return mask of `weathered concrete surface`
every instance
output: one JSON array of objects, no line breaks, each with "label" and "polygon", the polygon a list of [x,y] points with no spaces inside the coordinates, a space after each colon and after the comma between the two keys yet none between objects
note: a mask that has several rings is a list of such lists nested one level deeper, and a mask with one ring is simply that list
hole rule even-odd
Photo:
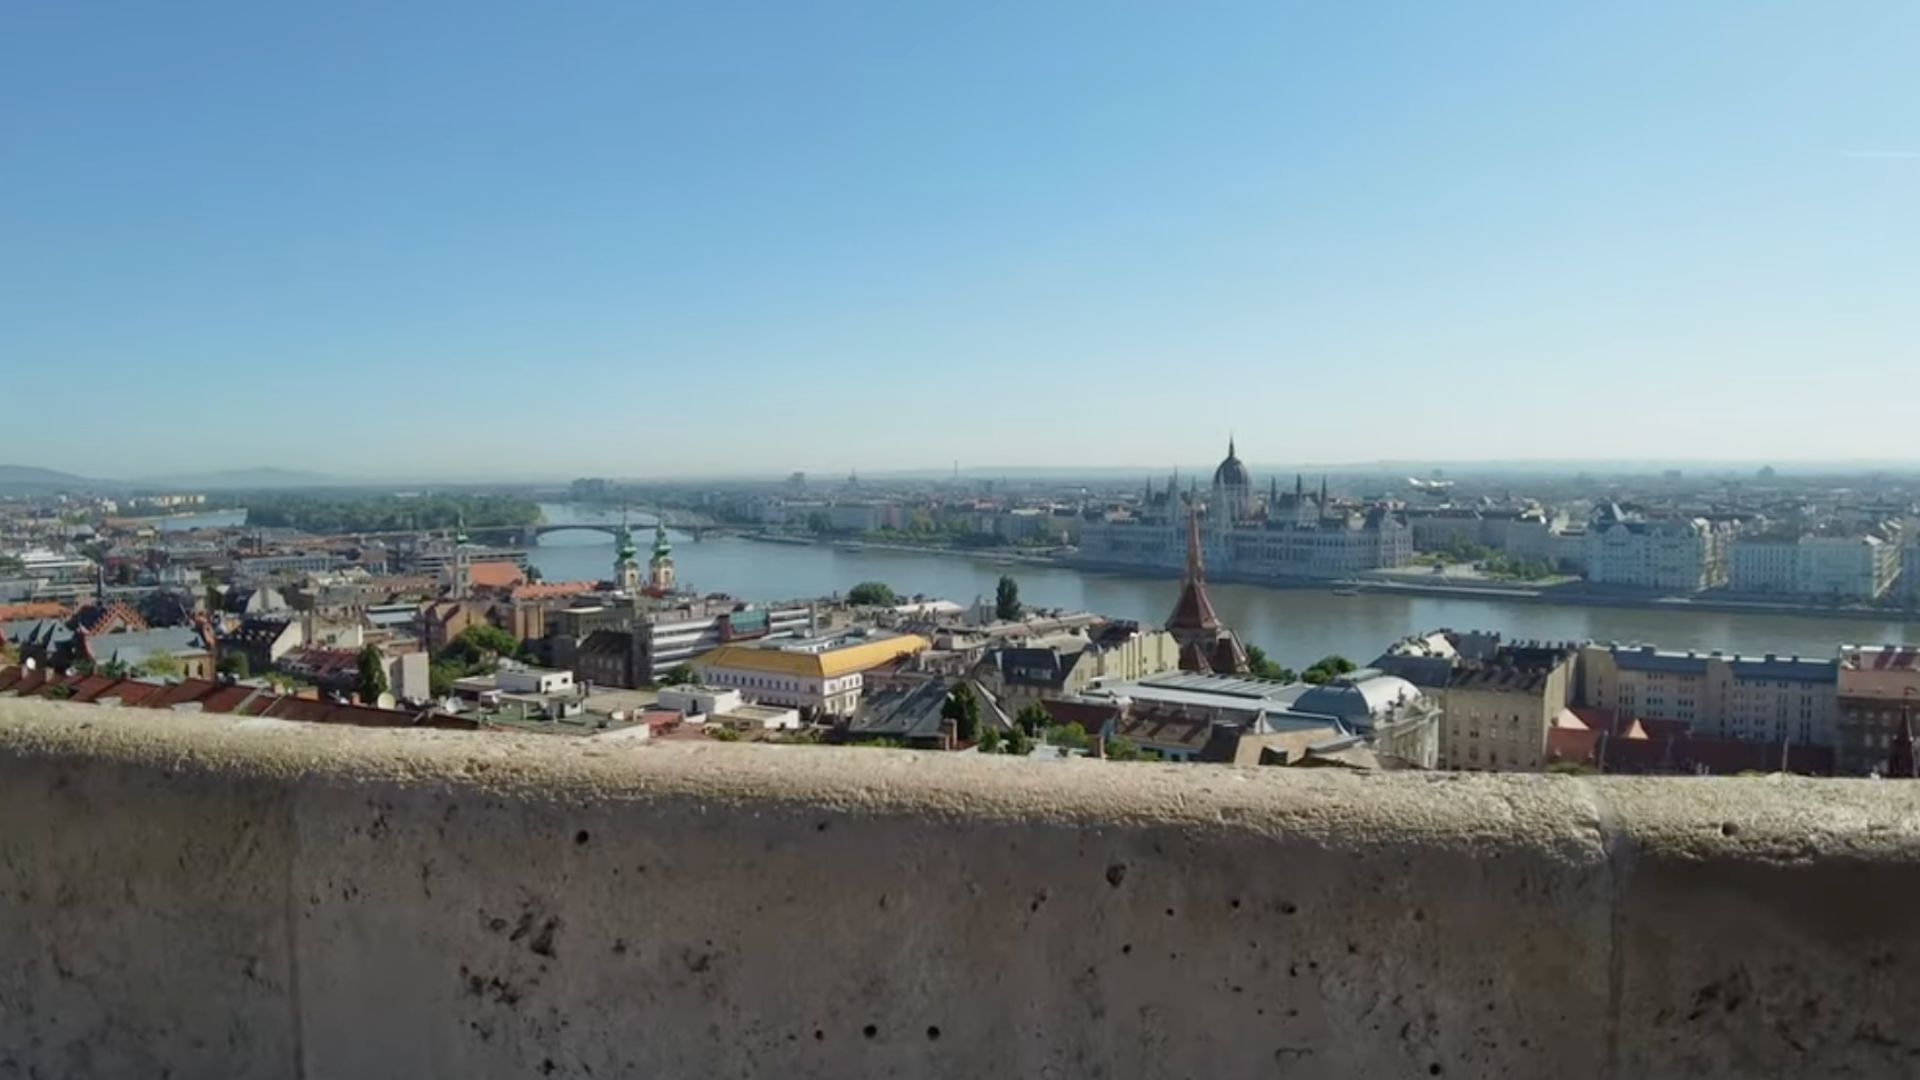
[{"label": "weathered concrete surface", "polygon": [[1920,1070],[1920,994],[1913,910],[1920,885],[1920,785],[1764,780],[1655,781],[1340,775],[1182,766],[1054,765],[885,751],[750,747],[596,747],[591,741],[318,728],[0,700],[0,1077],[523,1077],[1157,1077],[1913,1075]]}]

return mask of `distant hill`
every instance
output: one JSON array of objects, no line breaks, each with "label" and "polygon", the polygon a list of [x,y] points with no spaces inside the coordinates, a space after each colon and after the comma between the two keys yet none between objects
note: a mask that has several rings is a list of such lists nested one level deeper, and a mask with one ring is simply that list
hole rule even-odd
[{"label": "distant hill", "polygon": [[0,493],[38,493],[101,488],[115,485],[65,472],[40,467],[0,464]]},{"label": "distant hill", "polygon": [[313,472],[275,468],[248,468],[203,473],[171,475],[141,479],[135,482],[136,486],[175,489],[257,489],[309,487],[338,485],[342,483],[339,478]]}]

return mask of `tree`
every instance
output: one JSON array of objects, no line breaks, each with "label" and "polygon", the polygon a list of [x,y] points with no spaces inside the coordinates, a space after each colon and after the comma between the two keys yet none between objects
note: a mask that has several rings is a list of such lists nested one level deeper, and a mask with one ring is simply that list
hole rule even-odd
[{"label": "tree", "polygon": [[234,649],[229,649],[222,653],[217,666],[218,673],[238,679],[246,679],[250,677],[250,663],[247,653]]},{"label": "tree", "polygon": [[824,534],[831,533],[833,529],[831,518],[823,511],[813,511],[806,517],[806,526],[808,531],[817,534]]},{"label": "tree", "polygon": [[125,662],[116,658],[96,666],[96,672],[111,678],[125,678],[130,672],[129,666]]},{"label": "tree", "polygon": [[899,602],[898,596],[890,586],[881,582],[869,581],[856,584],[846,595],[850,604],[866,606],[893,606]]},{"label": "tree", "polygon": [[483,623],[467,627],[443,649],[438,658],[442,662],[461,668],[461,675],[476,673],[500,658],[514,655],[520,643],[509,633],[497,627]]},{"label": "tree", "polygon": [[179,658],[170,653],[156,652],[143,659],[135,668],[139,673],[151,676],[164,678],[177,676],[182,672],[183,666]]},{"label": "tree", "polygon": [[1046,729],[1046,741],[1052,745],[1075,749],[1087,749],[1092,741],[1083,726],[1076,721],[1063,725],[1056,725]]},{"label": "tree", "polygon": [[1052,718],[1044,706],[1036,701],[1023,707],[1016,716],[1015,723],[1027,736],[1036,737],[1053,724]]},{"label": "tree", "polygon": [[1106,755],[1109,760],[1122,761],[1137,761],[1146,759],[1146,753],[1134,742],[1123,737],[1116,736],[1109,740],[1106,746]]},{"label": "tree", "polygon": [[736,742],[741,740],[741,733],[736,729],[720,724],[709,724],[705,725],[707,737],[724,742]]},{"label": "tree", "polygon": [[993,754],[1002,752],[1003,738],[997,729],[989,728],[982,735],[978,743],[978,750],[982,753]]},{"label": "tree", "polygon": [[689,664],[683,663],[671,668],[660,677],[657,681],[660,686],[671,686],[695,684],[699,681],[697,674]]},{"label": "tree", "polygon": [[1336,677],[1352,672],[1356,666],[1353,662],[1342,656],[1336,654],[1324,657],[1299,675],[1302,681],[1316,685],[1327,683]]},{"label": "tree", "polygon": [[443,661],[436,661],[431,664],[429,670],[429,691],[431,696],[437,699],[445,698],[452,693],[453,683],[467,673],[458,665]]},{"label": "tree", "polygon": [[1248,645],[1246,649],[1250,673],[1258,677],[1272,679],[1284,682],[1293,682],[1298,677],[1296,673],[1271,659],[1262,648],[1256,645]]},{"label": "tree", "polygon": [[1017,581],[1009,575],[1002,575],[999,579],[996,591],[996,616],[1002,620],[1019,619],[1022,609]]},{"label": "tree", "polygon": [[957,683],[950,692],[942,708],[942,718],[955,721],[957,740],[962,743],[975,743],[980,736],[980,710],[978,700],[966,683]]},{"label": "tree", "polygon": [[1005,753],[1018,756],[1027,756],[1032,752],[1035,741],[1017,726],[1006,736]]},{"label": "tree", "polygon": [[362,704],[375,704],[381,695],[389,691],[389,683],[385,671],[384,658],[377,646],[368,643],[360,652],[358,659],[358,693]]}]

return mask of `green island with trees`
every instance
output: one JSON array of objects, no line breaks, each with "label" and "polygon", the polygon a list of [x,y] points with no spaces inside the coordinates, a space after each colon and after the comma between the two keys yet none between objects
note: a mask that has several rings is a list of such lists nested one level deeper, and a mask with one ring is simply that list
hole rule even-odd
[{"label": "green island with trees", "polygon": [[499,494],[437,494],[417,496],[350,494],[263,493],[248,500],[247,525],[253,527],[283,527],[315,533],[389,532],[450,529],[462,525],[468,528],[524,527],[539,523],[541,515],[539,505],[531,499]]},{"label": "green island with trees", "polygon": [[1520,558],[1459,536],[1452,536],[1436,550],[1416,556],[1414,564],[1440,567],[1465,562],[1490,577],[1521,581],[1541,581],[1562,576],[1551,562],[1543,558]]}]

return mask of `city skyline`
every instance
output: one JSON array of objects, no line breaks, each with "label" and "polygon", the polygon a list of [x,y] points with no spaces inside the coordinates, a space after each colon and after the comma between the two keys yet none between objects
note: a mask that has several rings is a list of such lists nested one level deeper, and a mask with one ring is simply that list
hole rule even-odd
[{"label": "city skyline", "polygon": [[[376,471],[312,471],[275,464],[251,464],[235,468],[159,473],[123,468],[83,474],[24,462],[0,461],[0,490],[23,481],[42,489],[93,484],[151,489],[200,488],[211,490],[455,485],[462,487],[563,485],[585,478],[639,484],[784,485],[798,472],[809,484],[825,488],[866,480],[879,484],[933,481],[956,477],[967,483],[1004,481],[1047,482],[1083,480],[1109,486],[1149,482],[1163,487],[1170,475],[1204,485],[1216,462],[1010,464],[875,468],[860,464],[822,469],[756,468],[662,472],[620,468],[611,461],[573,473],[532,468],[488,469],[468,472]],[[1503,477],[1533,476],[1543,479],[1662,479],[1674,474],[1686,479],[1742,479],[1766,469],[1785,479],[1905,478],[1920,475],[1920,460],[1798,460],[1598,459],[1343,461],[1273,462],[1248,456],[1245,465],[1263,478],[1276,478],[1290,485],[1296,476],[1370,480],[1470,479],[1488,483]]]},{"label": "city skyline", "polygon": [[[520,8],[442,2],[400,13],[365,3],[294,13],[211,1],[136,12],[51,4],[14,14],[0,49],[7,166],[0,174],[0,351],[13,412],[0,434],[0,460],[109,476],[272,464],[361,477],[566,476],[632,470],[651,476],[944,468],[956,452],[975,469],[1106,465],[1144,455],[1113,432],[1153,428],[1153,458],[1205,463],[1231,429],[1264,460],[1722,459],[1744,462],[1886,460],[1906,403],[1872,388],[1911,359],[1920,133],[1908,105],[1920,83],[1903,46],[1920,30],[1920,9],[1894,3],[1731,10],[1642,3],[1572,11],[1509,3],[1392,12],[1232,3],[1193,13],[1074,4],[877,12],[864,5]],[[71,439],[75,376],[114,409],[113,439]],[[505,453],[461,432],[526,431]]]}]

